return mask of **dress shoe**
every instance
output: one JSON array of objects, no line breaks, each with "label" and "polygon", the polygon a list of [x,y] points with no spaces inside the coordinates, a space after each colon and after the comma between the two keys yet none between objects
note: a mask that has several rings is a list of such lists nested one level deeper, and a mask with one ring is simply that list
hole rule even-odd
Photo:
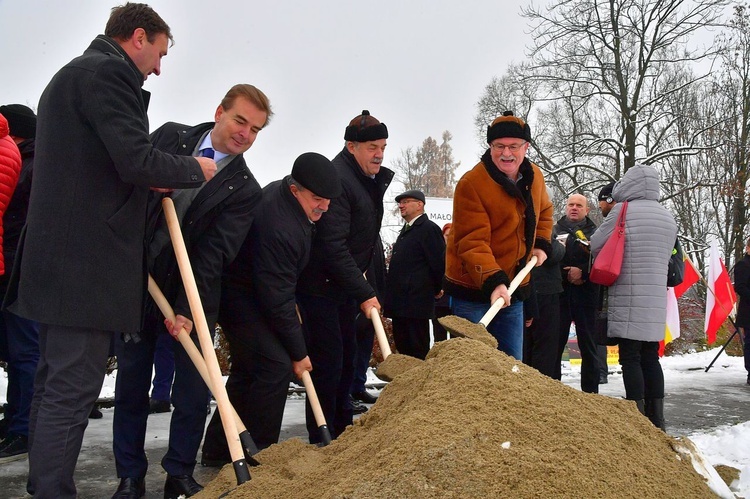
[{"label": "dress shoe", "polygon": [[12,433],[8,433],[6,438],[0,442],[0,464],[7,463],[27,458],[28,456],[28,440],[26,436]]},{"label": "dress shoe", "polygon": [[378,397],[370,393],[366,391],[357,392],[351,395],[354,399],[366,404],[373,404],[377,401]]},{"label": "dress shoe", "polygon": [[121,478],[120,483],[115,493],[112,497],[112,499],[139,499],[145,495],[145,478]]},{"label": "dress shoe", "polygon": [[180,496],[191,497],[201,491],[204,487],[196,482],[192,475],[168,475],[164,487],[164,499],[178,499]]},{"label": "dress shoe", "polygon": [[367,412],[368,408],[364,405],[350,396],[350,404],[352,411],[353,414],[362,414],[366,412]]},{"label": "dress shoe", "polygon": [[90,419],[99,419],[103,418],[103,414],[96,406],[92,407],[92,408],[88,417]]},{"label": "dress shoe", "polygon": [[171,411],[170,401],[166,400],[160,400],[151,398],[149,403],[150,409],[150,414],[159,413],[167,413]]},{"label": "dress shoe", "polygon": [[600,375],[599,380],[599,384],[607,384],[608,382],[608,376],[604,375]]}]

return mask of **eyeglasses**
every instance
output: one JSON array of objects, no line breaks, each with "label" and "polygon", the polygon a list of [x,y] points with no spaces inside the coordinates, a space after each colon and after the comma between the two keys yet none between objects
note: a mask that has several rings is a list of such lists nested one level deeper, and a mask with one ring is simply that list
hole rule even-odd
[{"label": "eyeglasses", "polygon": [[527,142],[524,142],[520,144],[502,145],[504,144],[494,143],[490,144],[490,148],[494,150],[499,152],[503,152],[507,148],[510,152],[514,153],[519,151],[523,146],[527,144]]},{"label": "eyeglasses", "polygon": [[407,203],[416,202],[419,200],[413,199],[403,199],[397,203],[399,206],[409,204]]}]

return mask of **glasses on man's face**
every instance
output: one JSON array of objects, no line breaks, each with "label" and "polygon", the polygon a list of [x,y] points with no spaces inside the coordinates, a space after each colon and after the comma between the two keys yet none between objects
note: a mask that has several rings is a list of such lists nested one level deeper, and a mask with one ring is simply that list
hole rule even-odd
[{"label": "glasses on man's face", "polygon": [[514,153],[518,152],[527,142],[523,142],[519,144],[504,145],[497,143],[490,144],[491,149],[502,153],[506,148],[511,152]]},{"label": "glasses on man's face", "polygon": [[398,202],[398,206],[399,206],[405,205],[412,202],[417,202],[417,200],[413,199],[405,199]]}]

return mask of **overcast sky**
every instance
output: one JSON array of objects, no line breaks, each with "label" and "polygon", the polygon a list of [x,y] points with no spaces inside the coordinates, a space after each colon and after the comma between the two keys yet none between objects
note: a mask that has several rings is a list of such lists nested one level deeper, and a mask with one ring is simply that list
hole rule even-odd
[{"label": "overcast sky", "polygon": [[[461,173],[476,163],[480,153],[472,125],[477,101],[493,75],[501,75],[509,62],[522,60],[526,26],[518,14],[521,4],[494,0],[382,0],[375,2],[320,0],[313,2],[282,0],[264,2],[242,1],[155,0],[148,2],[170,25],[176,42],[162,62],[162,75],[149,77],[144,87],[153,93],[149,113],[152,130],[168,120],[192,124],[211,120],[223,94],[235,83],[252,83],[268,94],[276,115],[245,157],[261,186],[288,173],[297,155],[312,150],[332,158],[343,148],[343,131],[350,120],[365,109],[387,124],[390,135],[385,161],[388,167],[407,146],[419,146],[428,135],[439,141],[443,130],[451,131],[455,158],[461,162]],[[95,36],[103,32],[111,7],[123,2],[95,0],[68,0],[61,2],[34,0],[0,0],[0,41],[3,75],[0,79],[0,104],[23,103],[36,109],[40,95],[54,72],[81,53]]]}]

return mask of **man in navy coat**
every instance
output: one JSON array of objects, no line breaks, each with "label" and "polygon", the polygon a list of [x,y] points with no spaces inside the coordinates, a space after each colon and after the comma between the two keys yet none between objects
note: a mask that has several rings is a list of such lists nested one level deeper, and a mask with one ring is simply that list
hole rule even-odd
[{"label": "man in navy coat", "polygon": [[395,199],[405,223],[393,247],[386,283],[385,314],[392,318],[394,340],[399,353],[424,359],[430,349],[429,323],[434,314],[435,299],[441,296],[442,281],[445,269],[445,242],[440,228],[428,218],[424,211],[425,199],[423,192],[416,190],[410,190],[398,195]]}]

